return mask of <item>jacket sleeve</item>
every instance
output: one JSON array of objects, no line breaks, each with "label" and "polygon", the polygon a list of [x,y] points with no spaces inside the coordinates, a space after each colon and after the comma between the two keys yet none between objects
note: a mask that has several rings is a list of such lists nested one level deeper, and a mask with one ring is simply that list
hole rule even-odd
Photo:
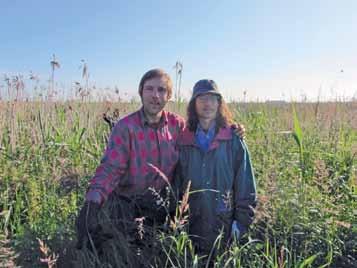
[{"label": "jacket sleeve", "polygon": [[111,134],[104,154],[99,165],[96,170],[95,174],[90,181],[86,196],[86,200],[95,202],[101,204],[107,199],[109,195],[116,187],[122,177],[127,172],[129,164],[130,142],[130,138],[128,128],[120,120],[115,126]]},{"label": "jacket sleeve", "polygon": [[235,166],[235,175],[233,187],[234,193],[234,219],[237,220],[240,225],[247,227],[253,222],[255,213],[254,209],[256,205],[257,200],[256,195],[256,186],[255,179],[252,167],[248,150],[246,144],[237,137],[233,137],[236,138],[236,143],[234,147],[236,150],[235,154],[236,159]]}]

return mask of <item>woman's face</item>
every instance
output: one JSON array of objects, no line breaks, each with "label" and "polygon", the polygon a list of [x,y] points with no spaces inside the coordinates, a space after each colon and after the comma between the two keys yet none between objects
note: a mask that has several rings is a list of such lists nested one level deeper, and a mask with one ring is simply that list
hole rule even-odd
[{"label": "woman's face", "polygon": [[219,105],[219,96],[215,94],[207,93],[209,94],[203,94],[196,97],[195,108],[199,119],[212,120],[216,118]]}]

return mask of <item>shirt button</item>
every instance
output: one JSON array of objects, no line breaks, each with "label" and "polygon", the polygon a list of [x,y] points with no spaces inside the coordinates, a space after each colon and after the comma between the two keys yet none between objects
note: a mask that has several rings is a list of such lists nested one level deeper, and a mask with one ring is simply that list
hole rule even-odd
[{"label": "shirt button", "polygon": [[204,162],[202,166],[205,167],[206,166]]}]

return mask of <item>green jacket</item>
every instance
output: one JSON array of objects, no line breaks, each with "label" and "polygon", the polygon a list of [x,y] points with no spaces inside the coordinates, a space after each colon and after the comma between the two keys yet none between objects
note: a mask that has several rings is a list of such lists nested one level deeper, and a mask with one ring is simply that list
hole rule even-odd
[{"label": "green jacket", "polygon": [[178,144],[180,152],[177,170],[178,177],[177,182],[177,186],[181,194],[184,192],[189,181],[191,182],[189,201],[190,217],[189,233],[193,235],[193,239],[198,241],[199,246],[203,248],[211,247],[220,231],[223,228],[225,234],[224,239],[227,240],[229,236],[233,220],[237,220],[239,225],[246,229],[252,222],[254,218],[254,208],[256,204],[256,189],[255,180],[247,146],[228,126],[220,129],[216,134],[207,152],[203,152],[195,142],[195,133],[185,129],[178,139]]}]

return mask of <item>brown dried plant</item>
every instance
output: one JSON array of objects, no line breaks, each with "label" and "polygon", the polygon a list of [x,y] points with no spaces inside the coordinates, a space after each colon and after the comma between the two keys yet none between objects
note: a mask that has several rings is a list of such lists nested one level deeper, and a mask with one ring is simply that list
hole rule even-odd
[{"label": "brown dried plant", "polygon": [[57,69],[60,68],[60,64],[58,60],[56,58],[55,54],[53,54],[53,58],[50,62],[52,74],[51,72],[51,78],[50,83],[51,81],[51,86],[50,90],[48,94],[48,99],[51,101],[54,95],[55,91],[55,80],[54,76],[56,67]]},{"label": "brown dried plant", "polygon": [[178,230],[181,230],[188,221],[188,217],[189,217],[188,213],[189,209],[189,204],[188,202],[190,193],[191,181],[189,181],[187,185],[186,189],[183,195],[182,199],[179,203],[179,205],[176,211],[176,214],[173,219],[170,220],[170,227],[174,232]]},{"label": "brown dried plant", "polygon": [[58,254],[52,253],[51,255],[51,251],[50,249],[41,239],[37,238],[38,241],[40,246],[40,250],[43,256],[44,257],[39,259],[42,264],[46,264],[48,268],[51,268],[56,267],[56,263],[58,258]]}]

